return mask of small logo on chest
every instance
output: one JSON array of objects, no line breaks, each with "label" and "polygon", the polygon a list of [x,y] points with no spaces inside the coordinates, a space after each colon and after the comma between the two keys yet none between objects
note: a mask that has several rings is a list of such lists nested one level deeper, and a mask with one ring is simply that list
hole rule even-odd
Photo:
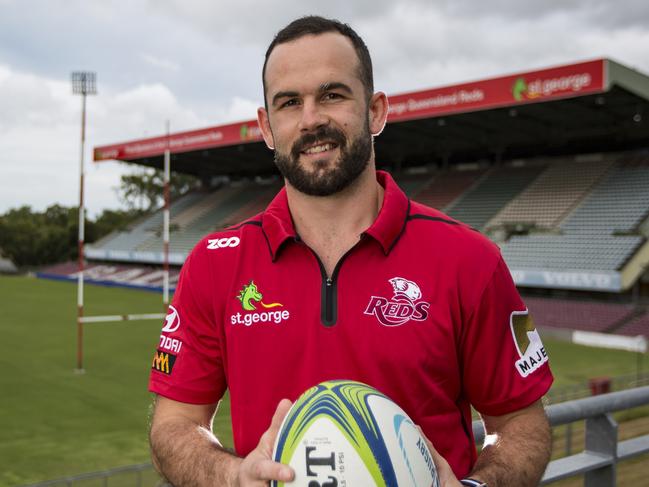
[{"label": "small logo on chest", "polygon": [[[280,324],[290,318],[290,312],[285,309],[280,309],[285,306],[280,302],[264,303],[262,300],[263,296],[252,279],[249,284],[243,286],[243,288],[235,298],[239,300],[244,313],[238,312],[230,316],[231,325],[245,325],[247,328],[255,323],[271,323]],[[261,305],[261,309],[257,309],[257,305]],[[281,308],[276,310],[274,308]]]},{"label": "small logo on chest", "polygon": [[420,288],[416,283],[400,277],[395,277],[387,281],[392,285],[393,291],[393,295],[391,299],[381,296],[371,296],[370,300],[364,312],[367,315],[374,315],[381,324],[385,326],[399,326],[411,320],[418,321],[423,321],[427,319],[430,303],[421,300],[422,294]]}]

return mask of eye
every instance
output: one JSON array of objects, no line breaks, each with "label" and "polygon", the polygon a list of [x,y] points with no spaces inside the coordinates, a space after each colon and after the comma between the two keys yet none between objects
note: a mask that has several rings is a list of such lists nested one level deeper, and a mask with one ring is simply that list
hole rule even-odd
[{"label": "eye", "polygon": [[325,94],[324,94],[322,98],[325,101],[332,101],[344,98],[338,93],[333,92],[329,92]]},{"label": "eye", "polygon": [[294,98],[290,98],[292,99],[289,99],[280,105],[279,109],[295,106],[299,103],[298,99]]}]

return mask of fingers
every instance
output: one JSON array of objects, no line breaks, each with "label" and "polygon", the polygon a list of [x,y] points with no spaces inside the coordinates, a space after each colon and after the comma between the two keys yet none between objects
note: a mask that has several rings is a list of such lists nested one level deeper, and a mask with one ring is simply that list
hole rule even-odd
[{"label": "fingers", "polygon": [[272,454],[272,450],[281,425],[286,415],[292,406],[292,402],[287,399],[282,399],[279,403],[273,416],[270,427],[262,436],[259,445],[267,454],[269,458]]},{"label": "fingers", "polygon": [[258,460],[254,465],[252,475],[257,480],[262,480],[266,481],[275,480],[283,482],[289,482],[293,480],[294,474],[293,470],[288,466],[268,460]]},{"label": "fingers", "polygon": [[420,434],[425,441],[428,447],[431,452],[431,454],[437,454],[437,453],[432,443],[427,437],[423,431],[420,426],[416,425],[417,428]]},{"label": "fingers", "polygon": [[432,443],[426,436],[421,428],[418,425],[417,428],[424,439],[433,458],[437,471],[438,476],[440,483],[443,487],[452,486],[460,486],[459,482],[445,458],[437,452]]},{"label": "fingers", "polygon": [[291,401],[287,399],[282,399],[279,403],[273,416],[271,423],[270,430],[275,432],[276,435],[286,415],[290,409],[292,405]]},{"label": "fingers", "polygon": [[237,479],[237,486],[244,487],[262,485],[258,482],[265,482],[275,480],[282,482],[289,482],[293,480],[295,475],[292,468],[286,465],[272,461],[272,451],[274,443],[282,423],[292,404],[289,400],[283,399],[278,405],[271,421],[270,427],[262,436],[256,449],[251,452],[242,462],[239,468]]}]

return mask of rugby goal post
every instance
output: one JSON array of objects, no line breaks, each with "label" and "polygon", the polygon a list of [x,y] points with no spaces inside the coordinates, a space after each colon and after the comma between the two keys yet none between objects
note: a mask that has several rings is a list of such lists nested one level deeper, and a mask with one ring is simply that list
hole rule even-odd
[{"label": "rugby goal post", "polygon": [[[82,95],[81,143],[80,158],[80,169],[78,259],[77,286],[77,342],[76,373],[85,373],[83,348],[84,324],[150,320],[161,320],[167,315],[164,313],[148,313],[109,315],[84,316],[84,281],[85,215],[84,186],[85,169],[84,164],[86,112],[86,95],[91,94],[96,94],[96,73],[84,72],[72,72],[73,93]],[[164,199],[163,222],[163,309],[165,312],[169,304],[169,242],[170,210],[170,146],[169,142],[170,126],[169,121],[166,121],[167,143],[164,155],[164,186],[163,195]]]}]

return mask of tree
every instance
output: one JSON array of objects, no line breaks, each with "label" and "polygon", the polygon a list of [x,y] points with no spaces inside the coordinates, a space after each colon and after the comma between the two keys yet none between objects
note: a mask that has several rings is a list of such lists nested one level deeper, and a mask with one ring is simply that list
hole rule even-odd
[{"label": "tree", "polygon": [[33,212],[29,206],[24,206],[17,209],[12,209],[0,217],[0,246],[4,252],[17,266],[27,266],[38,265],[65,260],[76,254],[76,246],[74,232],[78,227],[77,216],[79,211],[75,208],[66,208],[59,205],[52,205],[42,213]]},{"label": "tree", "polygon": [[[146,168],[139,167],[131,174],[122,175],[120,185],[118,189],[120,200],[127,205],[128,208],[143,211],[151,211],[159,207],[163,202],[164,176],[162,171],[158,169]],[[170,179],[170,198],[174,199],[199,185],[199,180],[194,176],[172,172]]]},{"label": "tree", "polygon": [[[78,207],[64,207],[56,204],[49,207],[43,212],[35,212],[28,206],[12,209],[0,217],[0,247],[5,255],[19,267],[36,266],[77,259],[78,255]],[[104,210],[95,221],[86,219],[85,241],[91,243],[114,230],[122,229],[143,214],[139,210]]]}]

